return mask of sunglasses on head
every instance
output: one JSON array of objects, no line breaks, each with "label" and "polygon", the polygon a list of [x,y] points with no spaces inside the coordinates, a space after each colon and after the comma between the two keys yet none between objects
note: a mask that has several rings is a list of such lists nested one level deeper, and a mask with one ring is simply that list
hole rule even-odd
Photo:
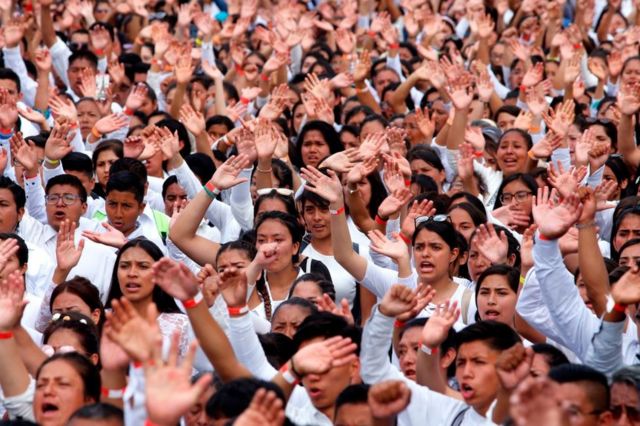
[{"label": "sunglasses on head", "polygon": [[449,216],[444,214],[436,214],[438,215],[430,216],[420,216],[415,219],[415,225],[416,227],[423,223],[434,222],[443,222],[450,221]]},{"label": "sunglasses on head", "polygon": [[263,188],[257,190],[257,194],[260,196],[261,195],[266,195],[270,194],[274,191],[279,194],[286,197],[290,197],[293,196],[294,192],[292,189],[282,188]]}]

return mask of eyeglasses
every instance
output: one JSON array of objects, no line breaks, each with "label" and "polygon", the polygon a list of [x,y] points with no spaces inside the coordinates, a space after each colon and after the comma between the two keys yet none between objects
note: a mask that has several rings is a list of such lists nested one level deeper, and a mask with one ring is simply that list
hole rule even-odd
[{"label": "eyeglasses", "polygon": [[627,419],[633,423],[640,422],[640,411],[638,408],[626,405],[614,405],[616,406],[611,406],[610,410],[614,419],[619,420],[622,416],[623,413],[626,414]]},{"label": "eyeglasses", "polygon": [[597,124],[604,125],[613,124],[612,120],[604,118],[588,117],[584,119],[587,124]]},{"label": "eyeglasses", "polygon": [[513,194],[509,193],[505,193],[501,194],[500,199],[501,203],[507,205],[505,204],[510,204],[514,199],[518,202],[524,202],[528,197],[532,195],[532,192],[528,191],[519,191]]},{"label": "eyeglasses", "polygon": [[449,215],[441,214],[437,214],[439,215],[429,216],[421,216],[416,218],[415,221],[415,225],[416,227],[421,224],[423,223],[434,222],[443,222],[448,221],[450,220],[448,216]]},{"label": "eyeglasses", "polygon": [[70,194],[66,193],[61,195],[59,194],[54,194],[46,195],[45,198],[47,204],[53,205],[57,205],[60,199],[65,206],[69,206],[73,204],[82,197],[78,196],[80,195]]},{"label": "eyeglasses", "polygon": [[266,195],[270,194],[274,191],[279,194],[286,197],[290,197],[293,196],[294,192],[292,189],[282,188],[263,188],[258,190],[257,191],[257,195],[261,196],[262,195]]}]

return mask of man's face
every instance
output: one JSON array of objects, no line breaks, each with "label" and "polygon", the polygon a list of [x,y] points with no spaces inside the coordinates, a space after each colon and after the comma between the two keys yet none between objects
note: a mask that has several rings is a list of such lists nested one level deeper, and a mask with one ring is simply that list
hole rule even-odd
[{"label": "man's face", "polygon": [[397,354],[399,359],[400,367],[404,375],[411,380],[416,381],[416,367],[417,355],[420,343],[421,333],[421,327],[411,327],[404,332],[398,344]]},{"label": "man's face", "polygon": [[69,64],[68,73],[68,77],[69,83],[73,92],[77,94],[82,93],[80,89],[80,85],[82,81],[82,77],[84,70],[88,69],[92,71],[95,76],[96,69],[93,63],[86,59],[82,58],[78,58]]},{"label": "man's face", "polygon": [[[333,416],[333,409],[338,395],[351,383],[352,375],[356,373],[358,368],[357,362],[339,367],[334,367],[326,373],[321,375],[315,374],[310,374],[303,377],[302,382],[315,408],[324,413],[331,419]],[[301,347],[305,346],[318,341],[324,340],[324,338],[317,338],[303,343]]]},{"label": "man's face", "polygon": [[22,95],[19,91],[17,86],[15,82],[13,80],[7,79],[0,79],[0,88],[8,90],[6,91],[17,100],[21,99]]},{"label": "man's face", "polygon": [[[563,383],[558,386],[557,399],[563,403],[568,416],[569,422],[572,426],[595,426],[603,424],[611,424],[608,422],[602,422],[601,420],[611,419],[609,413],[602,414],[596,411],[592,403],[589,399],[584,383],[578,382],[572,383]],[[603,415],[607,418],[602,419]]]},{"label": "man's face", "polygon": [[325,239],[331,236],[330,221],[330,212],[328,208],[321,206],[309,201],[305,201],[303,209],[303,218],[306,225],[307,231],[311,234],[314,239]]},{"label": "man's face", "polygon": [[[61,222],[66,219],[77,224],[78,224],[81,217],[85,212],[87,208],[87,204],[80,199],[79,191],[73,186],[66,184],[52,186],[47,194],[49,199],[46,204],[46,211],[49,225],[58,231]],[[53,200],[57,198],[55,202]]]},{"label": "man's face", "polygon": [[335,415],[334,426],[373,426],[373,418],[368,404],[364,403],[348,403],[340,406]]},{"label": "man's face", "polygon": [[108,219],[110,224],[121,232],[126,236],[135,230],[138,218],[144,209],[144,203],[139,203],[132,192],[126,191],[122,191],[112,190],[106,197],[105,207]]},{"label": "man's face", "polygon": [[460,385],[461,393],[465,402],[470,405],[481,414],[485,414],[493,401],[496,397],[499,386],[499,380],[495,368],[495,363],[500,353],[490,347],[483,341],[475,341],[462,344],[459,349],[456,361],[456,377]]}]

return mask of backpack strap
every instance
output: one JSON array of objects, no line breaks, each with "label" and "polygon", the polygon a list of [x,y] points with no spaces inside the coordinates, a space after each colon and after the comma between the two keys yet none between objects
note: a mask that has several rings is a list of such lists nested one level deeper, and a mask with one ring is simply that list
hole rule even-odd
[{"label": "backpack strap", "polygon": [[469,409],[469,407],[467,407],[465,408],[459,412],[453,420],[451,424],[451,426],[460,426],[464,420],[464,418],[466,413]]},{"label": "backpack strap", "polygon": [[164,244],[166,244],[166,240],[168,236],[169,230],[169,217],[163,213],[156,210],[152,210],[154,221],[158,232]]},{"label": "backpack strap", "polygon": [[464,324],[467,325],[467,319],[469,308],[472,293],[470,289],[465,289],[462,296],[461,305],[462,319]]}]

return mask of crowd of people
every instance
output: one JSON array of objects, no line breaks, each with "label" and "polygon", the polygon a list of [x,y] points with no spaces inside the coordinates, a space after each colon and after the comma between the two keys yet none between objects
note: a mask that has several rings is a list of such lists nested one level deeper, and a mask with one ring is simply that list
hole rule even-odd
[{"label": "crowd of people", "polygon": [[640,425],[640,122],[640,1],[636,0],[201,0],[0,0],[0,384],[2,425],[101,426],[281,426]]}]

